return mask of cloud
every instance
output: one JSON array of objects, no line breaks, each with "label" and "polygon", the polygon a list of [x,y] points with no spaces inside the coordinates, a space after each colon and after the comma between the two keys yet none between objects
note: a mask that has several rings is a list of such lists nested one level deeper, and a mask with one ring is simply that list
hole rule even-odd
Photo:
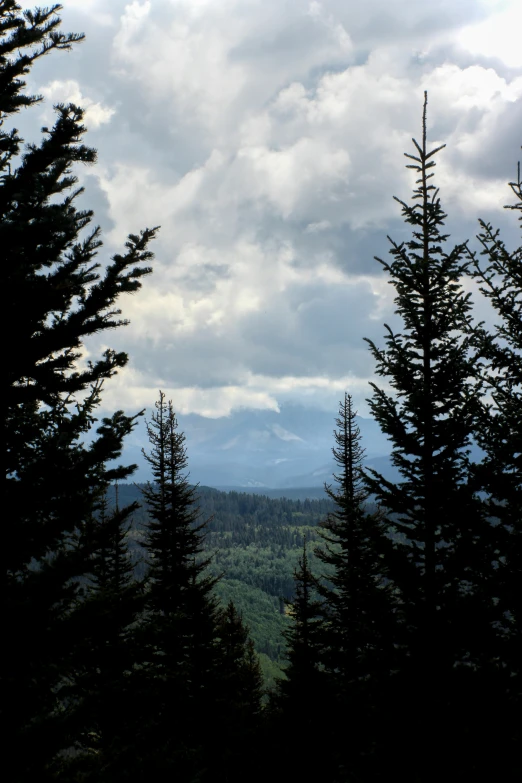
[{"label": "cloud", "polygon": [[520,31],[521,19],[520,6],[517,2],[503,8],[501,3],[497,1],[491,4],[494,10],[496,5],[500,8],[485,20],[465,27],[458,36],[459,43],[471,53],[480,54],[499,59],[507,65],[514,68],[522,68],[522,48],[520,40]]},{"label": "cloud", "polygon": [[[160,224],[153,274],[139,293],[120,302],[130,326],[110,334],[110,346],[130,353],[130,366],[107,385],[103,405],[133,410],[152,405],[160,387],[175,400],[176,409],[219,418],[239,407],[277,410],[280,402],[295,399],[335,410],[344,389],[352,391],[363,413],[375,367],[363,337],[382,343],[383,322],[394,324],[394,292],[373,256],[388,253],[387,234],[400,241],[409,235],[392,195],[408,200],[414,180],[403,156],[419,133],[424,89],[429,93],[428,125],[430,145],[448,144],[438,157],[436,177],[450,232],[458,240],[474,237],[478,215],[501,225],[508,242],[516,240],[516,227],[504,210],[519,153],[522,119],[522,78],[513,19],[519,3],[484,0],[441,0],[436,4],[407,1],[298,0],[284,5],[276,0],[167,0],[90,2],[66,5],[62,13],[64,31],[86,30],[87,40],[68,55],[53,53],[33,69],[49,113],[53,102],[72,100],[87,108],[86,124],[94,133],[100,164],[79,175],[86,187],[80,206],[93,208],[105,231],[106,258],[120,249],[128,233]],[[107,336],[89,341],[88,352],[94,357],[104,346]],[[28,124],[24,133],[29,140],[38,130]]]},{"label": "cloud", "polygon": [[[83,94],[79,84],[76,80],[54,80],[48,85],[41,87],[40,92],[47,100],[49,104],[54,105],[58,103],[73,103],[85,109],[85,124],[87,129],[94,130],[107,123],[111,120],[116,111],[114,107],[104,106],[101,102],[96,102],[89,97]],[[52,106],[46,105],[41,117],[51,123],[53,117]]]},{"label": "cloud", "polygon": [[322,220],[323,221],[309,223],[306,227],[305,233],[315,233],[326,230],[331,228],[331,223],[326,220]]}]

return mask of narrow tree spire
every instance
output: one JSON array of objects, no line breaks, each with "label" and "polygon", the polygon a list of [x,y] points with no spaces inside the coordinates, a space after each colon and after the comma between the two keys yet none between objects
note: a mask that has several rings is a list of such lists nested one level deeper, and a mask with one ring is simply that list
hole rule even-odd
[{"label": "narrow tree spire", "polygon": [[[403,333],[394,333],[386,323],[385,349],[368,340],[378,375],[387,379],[391,393],[374,383],[370,407],[375,418],[392,443],[392,461],[402,476],[397,485],[370,469],[366,486],[376,497],[386,517],[387,530],[394,541],[393,558],[388,558],[390,578],[401,599],[407,635],[407,655],[400,669],[405,678],[403,705],[411,701],[400,721],[410,722],[420,754],[433,755],[433,737],[442,730],[446,739],[439,743],[463,757],[463,748],[473,746],[480,705],[468,690],[468,672],[487,666],[492,606],[485,598],[481,586],[491,567],[491,528],[476,497],[470,477],[468,455],[480,415],[481,379],[477,377],[470,295],[462,287],[470,263],[466,243],[447,249],[448,235],[442,232],[446,217],[434,182],[435,157],[445,145],[429,150],[427,142],[427,93],[423,103],[421,144],[413,138],[414,154],[406,153],[409,167],[417,176],[411,205],[397,198],[406,223],[412,228],[411,238],[399,244],[390,239],[392,261],[379,260],[396,291],[396,313],[402,318]],[[453,735],[457,731],[448,713],[450,703],[452,715],[465,711],[469,732],[457,749]],[[419,709],[423,720],[411,717]]]},{"label": "narrow tree spire", "polygon": [[[315,780],[322,775],[327,780],[331,766],[323,751],[324,743],[331,734],[324,721],[325,709],[329,703],[327,690],[328,683],[321,666],[321,652],[323,641],[323,608],[316,591],[316,581],[311,571],[309,558],[307,538],[304,534],[302,552],[294,573],[295,590],[293,599],[287,602],[290,625],[283,632],[287,645],[286,655],[288,663],[284,670],[285,678],[279,680],[277,690],[272,699],[272,713],[278,740],[283,740],[280,756],[283,760],[282,764],[281,779],[299,779],[305,776]],[[314,743],[307,754],[295,753],[290,756],[283,751],[289,745],[294,748],[307,736],[314,736]]]},{"label": "narrow tree spire", "polygon": [[144,545],[148,554],[149,566],[145,599],[146,611],[138,632],[142,645],[143,684],[140,696],[145,722],[140,720],[134,728],[144,752],[142,775],[168,770],[187,780],[196,779],[207,763],[204,750],[209,746],[209,719],[211,712],[207,700],[212,692],[217,656],[216,642],[218,614],[217,601],[212,592],[217,579],[206,572],[210,559],[204,555],[203,531],[207,522],[199,522],[200,513],[197,505],[196,488],[190,486],[184,473],[187,463],[184,434],[180,433],[172,403],[161,390],[147,428],[151,450],[143,453],[151,466],[154,480],[142,490],[149,516],[145,529]]},{"label": "narrow tree spire", "polygon": [[[360,765],[367,766],[368,757],[372,757],[379,727],[373,712],[377,704],[384,702],[382,694],[386,689],[395,658],[394,645],[397,641],[394,603],[388,587],[382,557],[391,547],[377,516],[367,509],[368,493],[364,485],[363,461],[364,451],[351,395],[345,393],[336,422],[338,429],[334,430],[336,446],[332,450],[340,471],[333,474],[337,484],[336,490],[325,484],[328,495],[334,500],[336,507],[320,525],[320,543],[315,553],[325,569],[317,583],[317,591],[323,600],[321,665],[328,677],[333,708],[339,717],[331,731],[333,750],[339,771],[351,769],[355,776]],[[351,737],[351,742],[343,741],[343,737]]]}]

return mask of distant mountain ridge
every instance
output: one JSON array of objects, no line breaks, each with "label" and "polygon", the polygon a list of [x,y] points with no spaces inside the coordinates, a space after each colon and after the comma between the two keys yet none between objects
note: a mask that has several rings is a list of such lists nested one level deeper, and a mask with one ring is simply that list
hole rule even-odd
[{"label": "distant mountain ridge", "polygon": [[[291,403],[280,405],[280,411],[239,409],[228,416],[213,419],[196,414],[181,414],[177,416],[180,431],[185,434],[190,482],[220,488],[263,488],[322,487],[325,481],[331,483],[335,464],[333,458],[335,419],[338,413]],[[374,420],[357,417],[369,463],[376,459],[386,458],[389,451],[388,441]],[[148,448],[143,423],[132,434],[122,459],[140,465],[134,480],[141,481],[150,478],[140,448]]]},{"label": "distant mountain ridge", "polygon": [[[291,403],[280,405],[280,411],[239,409],[226,417],[210,418],[195,414],[181,414],[177,416],[180,431],[185,433],[189,476],[191,483],[222,489],[266,489],[317,488],[333,483],[333,473],[338,472],[332,453],[337,413]],[[366,454],[365,465],[376,470],[391,482],[401,478],[390,460],[390,443],[373,419],[357,417]],[[143,421],[129,438],[121,462],[137,463],[139,468],[132,478],[138,482],[147,480],[151,477],[140,449],[149,450]],[[473,448],[473,457],[480,459],[479,450]]]}]

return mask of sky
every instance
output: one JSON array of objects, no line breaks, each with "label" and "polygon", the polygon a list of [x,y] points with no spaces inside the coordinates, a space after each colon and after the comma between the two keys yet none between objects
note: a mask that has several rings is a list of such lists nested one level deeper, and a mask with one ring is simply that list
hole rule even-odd
[{"label": "sky", "polygon": [[[522,5],[519,0],[239,0],[63,0],[62,31],[86,33],[86,40],[68,53],[54,52],[35,63],[27,88],[44,96],[45,101],[15,118],[25,141],[38,141],[39,127],[53,122],[53,103],[71,101],[86,108],[86,143],[98,149],[98,164],[76,170],[85,191],[77,205],[93,209],[104,239],[100,262],[121,251],[127,235],[159,224],[153,274],[145,279],[141,291],[119,303],[130,325],[87,342],[84,359],[97,357],[106,346],[129,352],[129,365],[106,385],[102,403],[107,410],[151,408],[161,387],[178,413],[218,418],[242,409],[277,411],[287,401],[336,412],[345,390],[352,394],[358,411],[365,416],[375,364],[363,337],[383,345],[384,323],[395,324],[393,290],[375,257],[388,254],[388,234],[398,241],[409,237],[394,195],[409,200],[414,178],[402,153],[413,151],[411,137],[420,138],[423,91],[428,90],[428,135],[431,146],[448,145],[437,157],[436,180],[453,242],[475,237],[479,216],[500,226],[508,244],[517,242],[515,217],[502,208],[511,199],[507,182],[514,178],[522,140]],[[485,305],[477,300],[477,318],[489,316]]]}]

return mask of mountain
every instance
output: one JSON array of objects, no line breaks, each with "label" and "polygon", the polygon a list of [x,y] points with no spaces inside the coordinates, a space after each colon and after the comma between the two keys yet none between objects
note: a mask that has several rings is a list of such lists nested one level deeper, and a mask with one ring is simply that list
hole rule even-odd
[{"label": "mountain", "polygon": [[[180,431],[185,433],[190,481],[204,485],[218,487],[250,487],[254,488],[317,487],[330,480],[334,465],[331,450],[334,444],[333,433],[337,411],[330,412],[293,403],[281,404],[280,411],[240,409],[225,417],[210,418],[195,414],[181,414],[177,415]],[[137,463],[139,468],[135,475],[136,482],[149,479],[147,467],[141,452],[142,447],[148,448],[144,423],[142,421],[128,440],[123,456],[125,463]],[[386,455],[389,450],[387,440],[373,419],[357,418],[369,459]]]},{"label": "mountain", "polygon": [[[293,403],[281,404],[280,411],[240,409],[225,417],[210,418],[195,414],[178,414],[179,430],[185,434],[188,460],[188,470],[191,483],[222,489],[248,489],[252,490],[296,488],[322,488],[325,481],[330,484],[337,469],[332,453],[336,411],[330,412]],[[399,481],[398,470],[389,462],[390,444],[373,419],[357,417],[366,454],[365,465],[376,470],[389,480]],[[121,462],[138,464],[139,468],[133,478],[139,482],[151,478],[140,449],[148,447],[144,422],[141,422],[129,438]],[[473,446],[470,456],[477,461],[481,458],[481,451]]]}]

